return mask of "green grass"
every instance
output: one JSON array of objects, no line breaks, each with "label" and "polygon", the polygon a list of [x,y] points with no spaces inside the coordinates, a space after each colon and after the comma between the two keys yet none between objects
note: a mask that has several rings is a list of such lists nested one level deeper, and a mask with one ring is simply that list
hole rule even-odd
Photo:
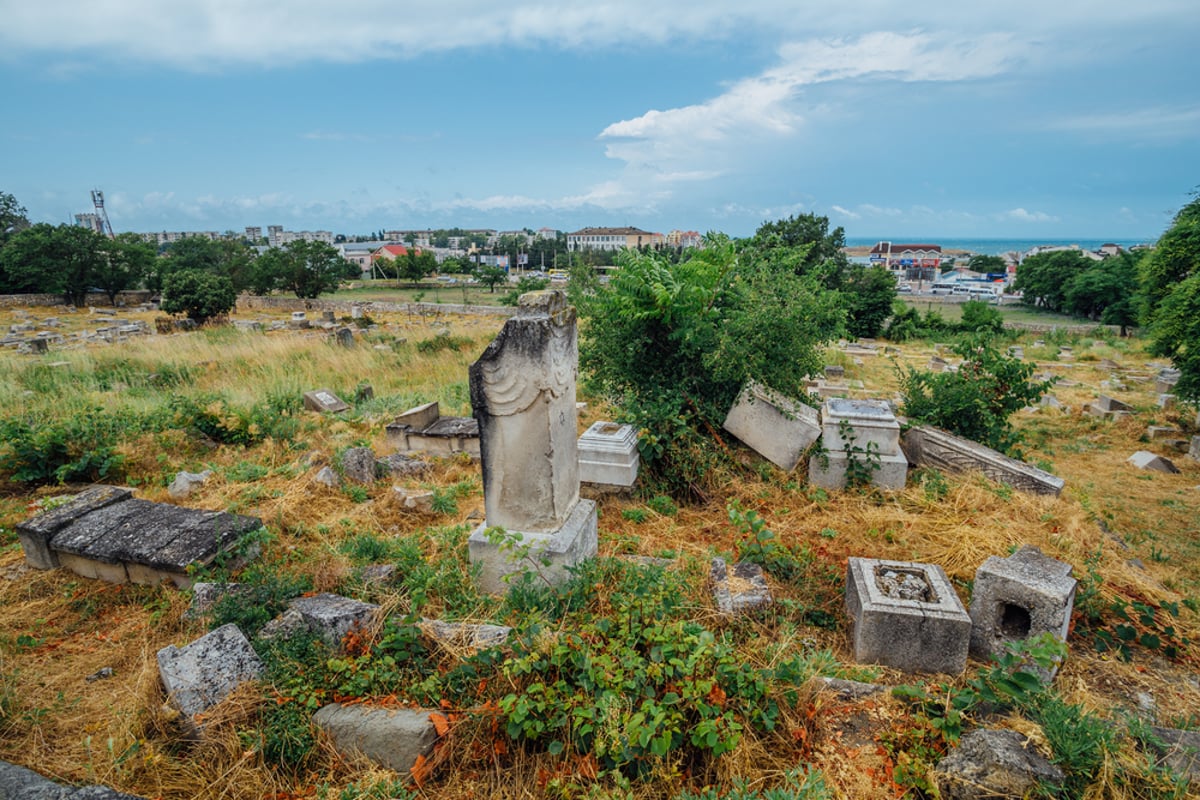
[{"label": "green grass", "polygon": [[[1044,325],[1086,325],[1097,324],[1092,321],[1084,318],[1038,310],[1021,304],[1001,305],[999,308],[1006,322],[1014,322]],[[907,306],[915,308],[923,314],[931,310],[936,311],[949,322],[957,322],[961,320],[963,302],[954,301],[944,301],[940,299],[901,297],[900,301]]]}]

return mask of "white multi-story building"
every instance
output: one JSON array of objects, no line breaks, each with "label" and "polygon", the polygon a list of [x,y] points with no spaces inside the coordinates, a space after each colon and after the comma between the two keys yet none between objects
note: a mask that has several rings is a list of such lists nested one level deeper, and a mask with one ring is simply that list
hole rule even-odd
[{"label": "white multi-story building", "polygon": [[612,251],[639,248],[644,246],[659,247],[666,243],[662,234],[648,232],[634,227],[609,228],[605,227],[589,227],[567,234],[567,245],[569,251],[593,250]]}]

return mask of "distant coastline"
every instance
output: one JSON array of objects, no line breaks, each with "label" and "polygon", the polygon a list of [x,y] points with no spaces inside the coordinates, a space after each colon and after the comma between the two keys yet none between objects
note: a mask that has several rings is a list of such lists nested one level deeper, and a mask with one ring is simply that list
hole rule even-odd
[{"label": "distant coastline", "polygon": [[1039,245],[1067,246],[1076,245],[1085,250],[1096,250],[1105,243],[1115,243],[1126,249],[1136,245],[1154,244],[1155,239],[1040,239],[957,238],[947,237],[890,237],[846,237],[846,251],[849,256],[865,257],[873,246],[881,241],[891,241],[896,244],[911,243],[924,243],[940,245],[945,256],[999,255],[1012,251],[1023,253]]}]

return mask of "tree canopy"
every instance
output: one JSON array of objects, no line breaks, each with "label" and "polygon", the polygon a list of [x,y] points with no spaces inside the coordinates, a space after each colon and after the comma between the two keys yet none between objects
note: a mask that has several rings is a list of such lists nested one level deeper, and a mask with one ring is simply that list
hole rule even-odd
[{"label": "tree canopy", "polygon": [[186,269],[169,274],[164,283],[161,307],[168,314],[183,314],[199,323],[205,322],[212,318],[226,314],[235,307],[237,294],[230,279],[225,276],[217,275],[198,269]]},{"label": "tree canopy", "polygon": [[1143,260],[1140,271],[1143,320],[1149,323],[1151,350],[1155,355],[1169,356],[1181,375],[1174,391],[1180,399],[1200,405],[1200,195],[1177,213],[1171,226],[1161,237],[1153,253]]},{"label": "tree canopy", "polygon": [[16,233],[30,226],[26,209],[20,205],[15,196],[10,193],[0,191],[0,247],[4,244],[12,234]]},{"label": "tree canopy", "polygon": [[0,284],[4,292],[63,294],[66,302],[78,306],[85,304],[88,290],[93,286],[104,259],[104,249],[108,240],[89,229],[71,225],[52,226],[46,223],[39,223],[15,233],[0,251]]}]

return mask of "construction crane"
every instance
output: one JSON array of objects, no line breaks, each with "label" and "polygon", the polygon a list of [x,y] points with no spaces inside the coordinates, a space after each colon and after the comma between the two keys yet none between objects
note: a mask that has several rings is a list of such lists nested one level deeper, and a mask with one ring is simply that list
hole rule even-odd
[{"label": "construction crane", "polygon": [[91,190],[91,196],[97,217],[101,228],[100,233],[111,239],[116,238],[105,209],[103,192],[98,189]]}]

